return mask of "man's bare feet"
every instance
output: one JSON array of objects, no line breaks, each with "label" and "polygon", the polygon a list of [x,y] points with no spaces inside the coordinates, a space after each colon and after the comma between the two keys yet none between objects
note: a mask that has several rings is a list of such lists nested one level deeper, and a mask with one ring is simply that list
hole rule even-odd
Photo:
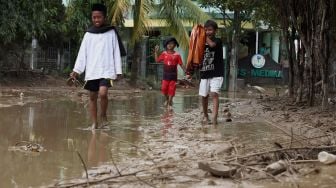
[{"label": "man's bare feet", "polygon": [[212,123],[213,125],[217,125],[218,123],[217,118],[219,117],[215,114],[213,114],[212,119]]},{"label": "man's bare feet", "polygon": [[211,124],[211,121],[208,116],[203,116],[202,119],[202,123],[207,124]]},{"label": "man's bare feet", "polygon": [[99,127],[99,129],[108,129],[109,122],[108,124],[107,120],[106,122],[102,122]]},{"label": "man's bare feet", "polygon": [[101,122],[99,128],[103,128],[108,125],[107,117],[105,116],[101,116]]},{"label": "man's bare feet", "polygon": [[218,118],[213,118],[212,120],[212,124],[215,125],[217,125],[218,124],[217,119]]},{"label": "man's bare feet", "polygon": [[91,127],[92,130],[98,129],[98,124],[97,123],[93,123]]}]

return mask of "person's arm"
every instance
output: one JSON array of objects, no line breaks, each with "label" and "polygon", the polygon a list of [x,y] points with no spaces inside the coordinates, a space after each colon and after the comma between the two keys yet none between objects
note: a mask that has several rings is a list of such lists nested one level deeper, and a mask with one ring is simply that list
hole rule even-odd
[{"label": "person's arm", "polygon": [[216,41],[211,40],[210,37],[207,36],[206,39],[206,43],[212,48],[216,47],[217,43],[216,45]]},{"label": "person's arm", "polygon": [[186,75],[186,70],[187,72],[185,65],[184,67],[182,59],[180,55],[178,55],[177,58],[177,64],[180,65],[180,66],[183,70]]},{"label": "person's arm", "polygon": [[186,67],[182,64],[180,65],[183,70],[186,75],[187,73]]},{"label": "person's arm", "polygon": [[180,64],[180,68],[181,67],[185,74],[186,76],[187,74],[187,70],[184,64],[183,63],[182,59],[180,55],[178,55],[177,62],[179,66]]},{"label": "person's arm", "polygon": [[116,80],[122,79],[121,78],[122,72],[122,68],[121,57],[119,43],[117,34],[115,30],[113,30],[112,41],[113,54],[113,58],[115,74],[117,75]]},{"label": "person's arm", "polygon": [[159,62],[159,47],[157,44],[154,49],[154,57],[156,62]]},{"label": "person's arm", "polygon": [[86,41],[87,35],[85,34],[82,41],[77,57],[74,68],[72,73],[70,73],[70,77],[75,78],[79,76],[80,74],[84,72],[86,66],[87,60],[86,47],[87,49],[87,39]]},{"label": "person's arm", "polygon": [[115,71],[117,75],[117,80],[121,78],[122,73],[122,69],[121,56],[120,51],[118,38],[116,33],[115,31],[113,37],[112,35],[113,45],[113,57],[115,65],[114,64],[115,68]]}]

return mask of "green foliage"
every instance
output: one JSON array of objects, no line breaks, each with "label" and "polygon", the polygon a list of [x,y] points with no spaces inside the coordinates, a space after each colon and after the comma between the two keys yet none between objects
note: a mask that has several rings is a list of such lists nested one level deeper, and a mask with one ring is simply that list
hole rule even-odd
[{"label": "green foliage", "polygon": [[64,14],[65,8],[61,0],[55,0],[51,1],[47,0],[36,0],[32,1],[16,0],[6,1],[8,0],[0,0],[0,55],[0,61],[2,61],[2,68],[17,69],[26,69],[27,67],[24,62],[25,52],[28,46],[31,44],[32,38],[36,38],[41,46],[61,46],[63,41],[63,34],[65,30],[64,21]]},{"label": "green foliage", "polygon": [[69,65],[65,68],[64,69],[62,73],[64,74],[62,75],[69,75],[72,71],[72,67],[73,66]]},{"label": "green foliage", "polygon": [[[256,29],[262,25],[269,25],[270,28],[278,28],[279,22],[275,9],[273,1],[265,0],[199,0],[203,8],[204,7],[208,7],[217,8],[223,16],[223,22],[225,26],[225,30],[224,34],[228,40],[229,45],[231,42],[230,40],[234,31],[237,30],[238,26],[246,22],[251,22],[255,25]],[[245,34],[239,28],[237,33],[241,35],[241,37]],[[235,16],[229,15],[229,11],[237,14],[236,18]]]},{"label": "green foliage", "polygon": [[[34,37],[40,40],[44,40],[48,38],[48,34],[53,33],[61,34],[64,30],[64,26],[63,28],[62,23],[64,12],[64,8],[61,0],[56,0],[52,1],[44,0],[26,1],[16,0],[8,1],[4,0],[0,0],[0,40],[5,44],[17,41],[30,41]],[[58,36],[57,34],[54,38]]]},{"label": "green foliage", "polygon": [[257,29],[261,24],[261,20],[262,21],[264,25],[268,25],[270,29],[278,30],[280,27],[281,20],[280,19],[280,15],[278,14],[282,14],[287,15],[286,12],[279,12],[277,9],[276,4],[269,0],[260,0],[260,1],[256,7],[254,8],[253,21],[256,25]]},{"label": "green foliage", "polygon": [[91,22],[91,4],[95,2],[96,1],[86,0],[69,0],[68,3],[66,11],[66,19],[65,19],[67,31],[67,38],[71,39],[76,42],[80,42],[84,34],[86,29],[87,29]]},{"label": "green foliage", "polygon": [[106,0],[106,4],[110,7],[109,19],[113,25],[122,25],[124,19],[124,15],[127,10],[131,8],[133,12],[134,27],[132,29],[130,41],[132,45],[133,44],[138,41],[141,40],[143,35],[148,31],[150,27],[148,24],[149,17],[153,14],[153,11],[158,11],[157,18],[162,18],[164,23],[168,26],[162,30],[166,34],[172,35],[176,37],[179,41],[182,47],[186,48],[188,43],[188,35],[186,30],[184,27],[184,23],[200,23],[205,21],[208,17],[205,13],[190,0],[164,0],[159,4],[155,4],[153,0],[134,0],[136,1],[128,0]]},{"label": "green foliage", "polygon": [[189,37],[187,32],[184,26],[184,23],[188,23],[197,24],[204,23],[210,17],[202,11],[199,7],[189,0],[178,0],[180,1],[172,0],[164,0],[159,6],[159,13],[161,17],[165,18],[164,22],[165,22],[168,27],[163,29],[164,33],[174,35],[180,43],[181,47],[187,50],[189,42]]},{"label": "green foliage", "polygon": [[239,22],[250,21],[251,21],[255,11],[257,7],[262,5],[262,1],[265,1],[263,0],[199,0],[199,4],[200,3],[202,7],[209,7],[216,8],[220,11],[223,16],[223,18],[229,21],[230,25],[231,25],[234,20],[235,19],[226,12],[230,11],[234,11],[239,12]]},{"label": "green foliage", "polygon": [[128,11],[131,6],[131,2],[128,0],[111,0],[106,2],[108,7],[108,16],[110,21],[111,19],[111,24],[115,26],[119,26],[123,25],[124,19],[124,13]]}]

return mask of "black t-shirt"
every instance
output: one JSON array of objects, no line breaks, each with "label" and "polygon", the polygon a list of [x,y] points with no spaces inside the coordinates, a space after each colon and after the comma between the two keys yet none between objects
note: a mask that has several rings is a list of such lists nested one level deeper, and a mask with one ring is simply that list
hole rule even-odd
[{"label": "black t-shirt", "polygon": [[216,46],[212,48],[208,45],[206,43],[203,61],[200,70],[200,75],[201,79],[206,79],[216,77],[223,77],[224,75],[224,63],[223,56],[222,43],[220,39],[218,38],[214,38],[212,39],[216,44]]}]

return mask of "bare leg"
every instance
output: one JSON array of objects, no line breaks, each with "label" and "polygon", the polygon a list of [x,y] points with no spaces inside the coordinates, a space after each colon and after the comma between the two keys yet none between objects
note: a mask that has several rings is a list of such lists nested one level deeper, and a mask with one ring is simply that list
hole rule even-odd
[{"label": "bare leg", "polygon": [[107,115],[108,99],[108,88],[105,86],[100,86],[99,90],[100,104],[101,110],[100,115],[102,123],[102,126],[104,126],[104,125],[107,121]]},{"label": "bare leg", "polygon": [[90,91],[89,94],[89,109],[91,117],[93,123],[92,125],[92,129],[96,129],[98,127],[97,114],[97,102],[98,92],[96,92]]},{"label": "bare leg", "polygon": [[168,107],[171,108],[173,104],[172,99],[173,101],[173,96],[169,96],[168,99]]},{"label": "bare leg", "polygon": [[169,103],[169,96],[167,95],[165,95],[165,99],[164,106],[167,107],[168,107]]},{"label": "bare leg", "polygon": [[202,95],[202,101],[203,115],[203,120],[201,120],[207,122],[209,121],[208,112],[208,100],[209,96],[203,97]]},{"label": "bare leg", "polygon": [[218,93],[214,92],[212,93],[211,93],[213,100],[213,118],[212,120],[214,125],[218,124],[217,123],[218,112],[219,106],[219,98]]}]

